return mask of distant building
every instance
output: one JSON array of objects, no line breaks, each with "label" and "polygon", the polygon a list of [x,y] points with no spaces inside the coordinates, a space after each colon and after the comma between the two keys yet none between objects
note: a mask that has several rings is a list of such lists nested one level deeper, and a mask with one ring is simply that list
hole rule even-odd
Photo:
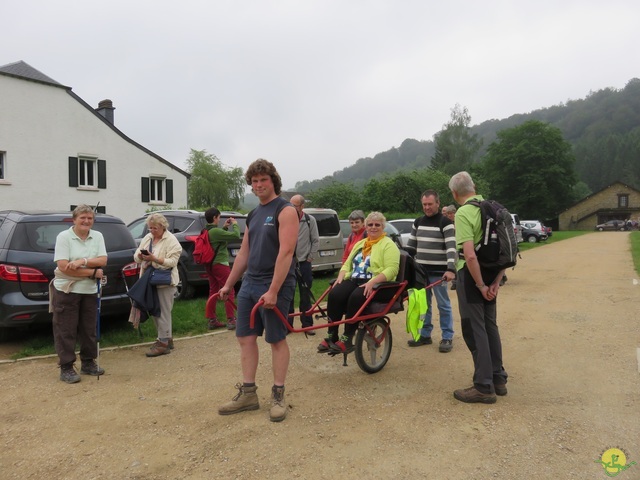
[{"label": "distant building", "polygon": [[626,220],[630,218],[636,220],[640,215],[640,191],[623,183],[618,181],[593,194],[589,195],[566,210],[559,215],[559,230],[593,230],[596,225],[604,223],[609,220]]},{"label": "distant building", "polygon": [[24,62],[20,61],[0,67],[0,209],[27,209],[70,210],[79,204],[98,205],[98,211],[118,216],[127,222],[142,214],[151,207],[187,207],[187,187],[189,174],[129,138],[114,126],[114,108],[111,100],[102,100],[95,110],[74,93],[70,87],[62,85]]}]

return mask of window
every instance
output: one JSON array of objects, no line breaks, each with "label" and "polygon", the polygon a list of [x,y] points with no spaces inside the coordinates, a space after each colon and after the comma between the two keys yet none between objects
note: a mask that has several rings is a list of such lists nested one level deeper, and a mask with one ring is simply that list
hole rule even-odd
[{"label": "window", "polygon": [[6,152],[2,151],[0,151],[0,180],[4,180],[6,178],[5,161]]},{"label": "window", "polygon": [[619,195],[618,196],[618,207],[624,208],[628,207],[629,204],[628,199],[629,198],[628,194],[621,194]]},{"label": "window", "polygon": [[79,157],[69,157],[69,186],[72,187],[105,189],[107,185],[106,180],[106,161],[98,159],[97,157],[85,156]]},{"label": "window", "polygon": [[154,176],[150,177],[141,177],[141,186],[142,202],[149,203],[173,204],[173,181],[160,176]]}]

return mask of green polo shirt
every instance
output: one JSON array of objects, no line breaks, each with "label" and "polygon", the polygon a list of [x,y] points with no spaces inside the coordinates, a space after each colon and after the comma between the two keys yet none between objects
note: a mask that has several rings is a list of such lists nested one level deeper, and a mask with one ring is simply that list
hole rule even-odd
[{"label": "green polo shirt", "polygon": [[[457,210],[455,218],[455,230],[456,248],[458,252],[462,252],[462,245],[466,242],[472,240],[474,245],[478,245],[482,238],[481,223],[481,209],[473,205],[469,205],[468,201],[473,200],[481,201],[485,199],[480,195],[475,195],[469,198],[466,203]],[[456,270],[458,271],[463,268],[466,263],[464,259],[459,256],[456,265]]]}]

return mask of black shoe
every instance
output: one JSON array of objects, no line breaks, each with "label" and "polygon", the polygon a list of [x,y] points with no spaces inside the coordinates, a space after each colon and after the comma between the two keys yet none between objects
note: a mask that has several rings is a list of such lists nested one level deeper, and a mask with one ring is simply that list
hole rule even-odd
[{"label": "black shoe", "polygon": [[494,387],[496,395],[500,396],[504,396],[507,395],[508,391],[507,390],[506,384],[494,384]]},{"label": "black shoe", "polygon": [[97,363],[93,360],[88,361],[82,361],[81,370],[81,374],[83,374],[95,376],[99,376],[105,374],[105,370],[97,365]]},{"label": "black shoe", "polygon": [[417,340],[410,340],[407,342],[409,347],[416,347],[424,345],[429,345],[433,343],[433,342],[431,337],[427,337],[419,336],[421,337]]},{"label": "black shoe", "polygon": [[451,351],[453,346],[452,344],[452,340],[442,339],[439,345],[439,352],[443,353],[447,353]]},{"label": "black shoe", "polygon": [[80,377],[75,370],[73,363],[69,365],[65,365],[61,366],[60,380],[66,383],[72,384],[73,383],[77,383],[81,381]]}]

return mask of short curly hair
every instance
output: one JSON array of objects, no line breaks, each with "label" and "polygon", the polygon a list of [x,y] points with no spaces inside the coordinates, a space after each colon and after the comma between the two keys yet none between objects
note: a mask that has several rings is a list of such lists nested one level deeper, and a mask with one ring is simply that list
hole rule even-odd
[{"label": "short curly hair", "polygon": [[252,186],[252,178],[257,175],[267,175],[271,177],[274,189],[276,195],[280,195],[282,187],[282,181],[274,165],[270,162],[264,159],[256,159],[248,168],[245,174],[245,178],[247,185]]}]

